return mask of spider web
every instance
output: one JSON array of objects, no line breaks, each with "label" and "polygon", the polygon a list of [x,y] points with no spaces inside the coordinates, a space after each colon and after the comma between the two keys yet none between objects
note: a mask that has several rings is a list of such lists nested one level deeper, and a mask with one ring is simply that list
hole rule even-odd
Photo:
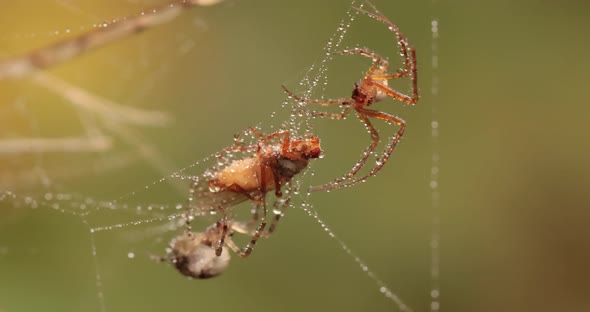
[{"label": "spider web", "polygon": [[[359,1],[328,8],[294,3],[274,14],[272,2],[253,9],[247,2],[227,1],[213,8],[198,8],[182,13],[172,22],[76,58],[28,78],[2,81],[0,86],[2,137],[0,141],[0,207],[0,263],[3,288],[11,289],[0,298],[0,311],[49,310],[119,311],[125,309],[161,310],[169,307],[229,310],[304,308],[354,310],[425,310],[429,294],[421,290],[432,281],[432,310],[438,310],[438,276],[426,277],[428,265],[422,265],[428,250],[414,247],[428,240],[399,240],[416,229],[408,225],[425,216],[399,217],[424,203],[405,203],[401,195],[384,203],[365,201],[388,188],[405,189],[415,184],[387,184],[398,175],[385,173],[356,188],[323,194],[296,193],[294,207],[280,224],[278,233],[258,246],[250,259],[240,260],[234,254],[230,270],[218,279],[207,281],[186,281],[167,265],[155,263],[149,257],[163,254],[166,244],[177,232],[189,182],[182,177],[201,172],[211,160],[207,155],[229,145],[234,133],[254,124],[269,132],[284,127],[301,134],[309,130],[321,136],[327,159],[317,161],[295,189],[305,190],[311,182],[319,183],[344,173],[368,140],[361,127],[344,133],[338,122],[322,122],[289,113],[292,103],[284,100],[278,81],[310,97],[331,97],[350,93],[351,82],[357,80],[367,65],[360,60],[343,60],[331,56],[340,46],[373,45],[374,41],[359,43],[366,31],[381,39],[394,37],[370,20],[362,20],[351,7],[362,5]],[[3,20],[16,31],[0,35],[1,58],[18,55],[162,4],[158,1],[103,2],[83,4],[62,0],[54,0],[35,8],[52,18],[23,23],[10,18],[24,15],[32,9],[14,3]],[[415,9],[375,2],[412,39],[410,17],[392,13]],[[379,40],[373,50],[395,51],[393,40]],[[336,167],[324,163],[340,153],[349,157]],[[432,247],[431,271],[438,271],[438,247]],[[293,49],[313,56],[284,64],[293,56]],[[432,224],[432,246],[438,246],[438,225]],[[315,23],[302,25],[300,16],[315,16]],[[383,171],[397,171],[396,157]],[[432,188],[432,207],[436,209],[438,194]],[[288,36],[289,25],[298,25],[298,32]],[[433,160],[431,183],[438,183]],[[360,266],[360,271],[351,266],[350,257]],[[399,110],[406,119],[412,109]],[[306,36],[312,30],[318,33],[317,39]],[[344,134],[350,137],[346,140],[333,139]],[[341,152],[336,145],[351,145]],[[419,141],[419,134],[408,140]]]}]

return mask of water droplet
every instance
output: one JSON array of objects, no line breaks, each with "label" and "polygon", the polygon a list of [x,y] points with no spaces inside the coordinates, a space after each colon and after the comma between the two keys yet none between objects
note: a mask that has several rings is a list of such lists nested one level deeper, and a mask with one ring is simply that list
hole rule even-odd
[{"label": "water droplet", "polygon": [[433,180],[430,182],[430,185],[431,189],[436,189],[438,186],[438,182]]},{"label": "water droplet", "polygon": [[439,294],[439,290],[437,289],[433,289],[430,294],[431,294],[431,297],[434,298],[438,298],[440,293]]}]

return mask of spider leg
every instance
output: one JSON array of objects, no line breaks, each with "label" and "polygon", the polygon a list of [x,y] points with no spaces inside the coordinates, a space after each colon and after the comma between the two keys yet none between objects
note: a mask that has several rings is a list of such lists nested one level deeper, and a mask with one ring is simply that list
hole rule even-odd
[{"label": "spider leg", "polygon": [[231,250],[235,252],[236,254],[241,255],[242,251],[240,248],[233,240],[230,236],[228,236],[225,241],[226,246],[228,246]]},{"label": "spider leg", "polygon": [[265,166],[261,166],[261,172],[259,173],[260,189],[259,188],[260,196],[257,205],[261,205],[262,210],[262,214],[260,223],[254,232],[250,241],[243,250],[240,250],[237,252],[240,257],[244,258],[249,256],[258,240],[264,232],[264,230],[267,224],[267,210],[266,199],[267,187],[266,175],[265,170],[269,170]]},{"label": "spider leg", "polygon": [[286,87],[282,85],[283,89],[288,95],[290,97],[300,103],[307,104],[313,104],[323,106],[329,106],[342,105],[347,107],[340,113],[333,113],[303,109],[298,107],[292,110],[295,113],[299,113],[311,116],[324,118],[337,119],[343,119],[347,116],[350,111],[351,107],[349,104],[353,102],[352,98],[344,98],[324,100],[305,99],[289,91]]},{"label": "spider leg", "polygon": [[[262,148],[261,144],[268,145],[270,140],[274,138],[277,138],[282,148],[282,152],[286,153],[290,145],[290,133],[287,131],[278,131],[274,133],[268,135],[264,135],[260,133],[257,129],[250,127],[243,130],[234,136],[235,141],[233,146],[224,149],[218,154],[236,151],[258,151]],[[248,146],[243,145],[243,142],[241,142],[241,137],[249,133],[253,135],[258,138],[257,144],[253,144]],[[281,136],[283,137],[281,141]]]},{"label": "spider leg", "polygon": [[[216,206],[214,210],[220,213],[220,217],[216,223],[216,233],[220,234],[212,241],[216,256],[220,256],[222,253],[225,240],[228,236],[230,229],[233,229],[233,222],[230,215],[227,214],[232,212],[231,205],[226,207],[222,206]],[[256,203],[257,206],[252,214],[253,220],[258,220],[258,212],[260,209],[261,202],[264,203],[265,201],[264,195],[260,196],[249,191],[247,191],[238,184],[231,184],[225,188],[225,191],[239,194]],[[265,221],[265,215],[263,215],[262,220],[263,224]],[[262,212],[266,215],[266,210]]]},{"label": "spider leg", "polygon": [[[404,133],[406,124],[404,120],[397,116],[378,111],[363,108],[358,111],[359,118],[362,116],[361,120],[363,120],[372,134],[373,141],[369,147],[365,150],[361,159],[348,174],[340,178],[326,184],[312,187],[311,191],[322,191],[346,187],[365,181],[368,178],[377,174],[388,160],[399,142]],[[364,165],[369,156],[375,148],[379,140],[378,134],[374,136],[372,131],[376,131],[370,122],[367,117],[371,117],[374,118],[398,125],[400,128],[395,135],[392,140],[385,148],[383,153],[379,158],[376,166],[365,175],[360,177],[353,178]]]},{"label": "spider leg", "polygon": [[[227,225],[230,223],[226,215],[219,221],[217,223],[218,230],[222,233],[219,240],[216,243],[214,247],[216,251],[217,256],[221,255],[223,245],[225,244],[240,256],[244,258],[249,256],[257,241],[264,233],[267,222],[266,220],[267,216],[266,200],[264,194],[267,193],[262,191],[266,189],[266,186],[262,187],[262,182],[261,185],[261,197],[256,197],[248,192],[243,191],[243,193],[250,199],[255,202],[257,206],[256,211],[262,210],[261,222],[255,230],[250,229],[250,226],[244,223],[235,221],[231,221],[231,226]],[[252,236],[251,240],[247,246],[243,250],[237,246],[229,236],[229,228],[239,233],[250,235]],[[227,189],[234,192],[240,192],[240,189],[244,190],[238,185],[233,184]],[[258,218],[256,212],[253,217],[256,221]]]},{"label": "spider leg", "polygon": [[[252,219],[247,223],[249,224],[256,223],[259,219],[260,211],[260,206],[258,205],[254,205],[255,207],[251,210],[252,214]],[[241,233],[243,232],[237,231]]]},{"label": "spider leg", "polygon": [[338,120],[343,119],[347,116],[350,111],[352,107],[349,106],[344,109],[341,113],[331,113],[327,112],[310,110],[304,109],[297,109],[296,112],[299,112],[306,115],[316,117],[326,118]]},{"label": "spider leg", "polygon": [[417,92],[411,97],[395,90],[394,90],[387,86],[379,82],[375,81],[371,81],[371,84],[375,87],[389,96],[397,100],[413,105],[417,104],[418,98]]},{"label": "spider leg", "polygon": [[217,229],[217,233],[218,232],[222,233],[216,242],[215,249],[216,256],[220,256],[222,253],[223,248],[225,239],[227,237],[229,225],[228,227],[228,219],[226,214],[225,216],[225,210],[223,210],[224,214],[223,219],[222,217],[221,221],[217,221],[216,225]]},{"label": "spider leg", "polygon": [[169,255],[161,256],[155,255],[151,255],[150,258],[151,260],[162,263],[166,262],[170,262],[171,261],[171,257]]},{"label": "spider leg", "polygon": [[396,36],[397,42],[400,47],[401,52],[404,58],[404,64],[410,64],[410,60],[408,54],[408,48],[409,44],[406,39],[397,26],[388,19],[369,1],[365,1],[372,9],[375,13],[372,13],[360,8],[353,8],[357,10],[357,11],[366,15],[387,25],[390,30],[394,32]]},{"label": "spider leg", "polygon": [[254,235],[255,230],[251,226],[250,222],[232,221],[231,229],[235,232],[246,235],[250,235],[250,236]]},{"label": "spider leg", "polygon": [[[253,236],[255,233],[256,228],[255,230],[250,222],[232,221],[231,222],[231,230],[234,232],[240,233],[241,234]],[[261,234],[261,237],[269,237],[269,233],[266,232]],[[231,236],[231,233],[230,235],[227,236]]]},{"label": "spider leg", "polygon": [[217,158],[222,160],[225,155],[231,152],[246,151],[255,151],[257,147],[257,144],[248,145],[244,145],[241,138],[249,134],[250,134],[258,138],[265,137],[258,130],[252,127],[250,127],[245,129],[234,135],[234,144],[221,150],[221,151],[217,153]]},{"label": "spider leg", "polygon": [[248,235],[249,234],[253,235],[250,241],[243,250],[239,248],[235,250],[238,255],[243,258],[248,257],[251,253],[257,241],[263,234],[267,223],[266,220],[266,209],[267,211],[265,200],[261,200],[263,201],[259,204],[263,206],[263,213],[262,220],[254,232],[248,231]]},{"label": "spider leg", "polygon": [[411,45],[409,45],[410,54],[412,60],[411,65],[406,64],[409,69],[406,69],[411,72],[412,86],[412,94],[413,104],[416,104],[419,98],[418,87],[417,67],[416,54],[414,47]]},{"label": "spider leg", "polygon": [[398,71],[394,74],[375,74],[370,76],[369,78],[373,80],[391,80],[409,76],[409,74],[404,70],[398,69]]},{"label": "spider leg", "polygon": [[360,48],[355,48],[351,49],[347,49],[333,52],[335,53],[334,54],[346,55],[357,54],[362,55],[366,57],[371,58],[380,62],[385,61],[382,57],[371,51],[366,49]]},{"label": "spider leg", "polygon": [[[357,111],[357,115],[359,118],[365,125],[369,132],[371,136],[372,141],[370,145],[363,151],[361,158],[346,175],[343,176],[325,184],[311,187],[311,191],[323,191],[335,189],[340,188],[343,186],[342,182],[350,179],[357,174],[360,169],[365,165],[368,158],[373,152],[377,146],[379,142],[380,138],[378,133],[370,121],[367,117],[365,111],[373,111],[371,110],[362,109]],[[363,180],[367,178],[367,177],[363,177]],[[348,182],[346,185],[348,186]]]},{"label": "spider leg", "polygon": [[[263,148],[260,144],[268,145],[270,140],[276,137],[281,147],[281,154],[286,156],[289,152],[289,149],[291,144],[290,133],[289,131],[283,131],[278,131],[264,137],[259,140],[258,147],[259,150]],[[276,197],[282,197],[280,181],[276,172],[272,172],[274,177],[275,177],[274,181],[275,193]],[[259,153],[257,157],[261,157]]]},{"label": "spider leg", "polygon": [[394,32],[404,60],[405,72],[411,74],[413,94],[412,95],[412,104],[416,103],[419,97],[418,93],[417,78],[417,66],[416,53],[414,48],[407,40],[396,25],[394,24],[381,13],[373,4],[368,1],[364,1],[374,10],[375,14],[359,8],[354,8],[358,11],[366,15],[387,25],[389,29]]},{"label": "spider leg", "polygon": [[277,224],[284,215],[284,213],[288,206],[289,206],[290,200],[288,197],[287,199],[283,200],[277,199],[274,204],[273,206],[273,210],[275,214],[274,218],[268,230],[268,235],[269,235],[275,231],[276,229]]},{"label": "spider leg", "polygon": [[349,98],[332,99],[328,100],[316,100],[303,98],[295,94],[289,90],[283,85],[281,85],[283,89],[287,94],[288,96],[292,98],[296,101],[300,103],[309,104],[314,104],[324,106],[329,106],[342,105],[350,102],[351,99]]},{"label": "spider leg", "polygon": [[[269,140],[273,138],[277,138],[278,142],[281,146],[281,151],[283,155],[287,153],[290,146],[290,141],[291,143],[290,136],[290,131],[286,131],[282,130],[284,131],[278,131],[269,135],[267,135],[264,139],[264,143],[267,144]],[[281,139],[281,135],[282,137],[282,142]]]},{"label": "spider leg", "polygon": [[397,73],[399,76],[390,78],[395,79],[400,77],[404,77],[411,73],[410,75],[412,83],[412,93],[411,102],[406,103],[412,104],[416,104],[419,98],[418,85],[417,69],[416,60],[416,53],[413,46],[408,44],[408,48],[410,52],[411,58],[411,62],[407,63],[407,57],[405,62],[406,66],[403,76],[401,70],[398,70]]},{"label": "spider leg", "polygon": [[365,49],[357,48],[352,49],[348,49],[335,52],[336,54],[347,55],[351,55],[356,54],[364,56],[372,59],[373,63],[365,75],[365,79],[371,76],[372,78],[374,72],[379,68],[381,68],[383,73],[387,69],[389,65],[388,61],[384,59],[380,56],[373,52]]},{"label": "spider leg", "polygon": [[339,187],[348,187],[365,180],[368,178],[377,174],[388,160],[393,152],[395,148],[401,139],[405,131],[406,123],[404,120],[397,116],[388,114],[383,112],[375,111],[367,109],[363,109],[363,113],[367,116],[382,120],[388,123],[392,123],[397,125],[400,127],[390,143],[386,146],[382,155],[378,160],[376,166],[370,172],[365,175],[361,177],[356,178],[346,182],[339,185]]}]

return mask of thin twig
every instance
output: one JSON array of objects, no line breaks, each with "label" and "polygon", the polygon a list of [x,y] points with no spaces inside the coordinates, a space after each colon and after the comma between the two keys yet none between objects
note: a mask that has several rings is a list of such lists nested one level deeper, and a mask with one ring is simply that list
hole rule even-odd
[{"label": "thin twig", "polygon": [[153,126],[164,126],[172,119],[165,112],[147,111],[131,107],[127,107],[105,98],[89,92],[89,91],[66,82],[54,76],[41,72],[36,72],[32,77],[32,81],[39,85],[56,93],[68,100],[72,105],[98,114],[101,119],[106,119],[118,122],[127,122],[140,125]]},{"label": "thin twig", "polygon": [[224,1],[222,0],[176,0],[156,8],[144,11],[140,15],[124,18],[119,21],[111,23],[104,23],[97,28],[73,38],[67,39],[38,49],[34,52],[6,59],[0,62],[0,80],[12,78],[21,78],[37,70],[46,68],[60,63],[73,58],[85,52],[105,45],[109,43],[167,22],[172,20],[182,12],[195,6],[208,6]]},{"label": "thin twig", "polygon": [[[134,147],[141,156],[145,160],[163,176],[165,176],[174,171],[174,167],[160,155],[158,151],[142,136],[131,128],[120,122],[115,113],[106,113],[102,108],[98,109],[96,105],[103,107],[116,107],[120,109],[120,105],[116,103],[105,100],[90,92],[79,87],[70,84],[57,78],[38,72],[34,77],[42,77],[42,79],[33,79],[33,81],[40,83],[49,90],[65,99],[72,105],[100,113],[99,117],[106,130],[109,131],[128,144]],[[178,190],[183,192],[187,189],[185,184],[173,179],[167,179],[168,183]]]},{"label": "thin twig", "polygon": [[0,154],[40,153],[55,152],[97,152],[106,150],[112,147],[112,142],[110,138],[103,136],[98,136],[96,137],[73,137],[57,138],[53,139],[49,138],[28,138],[4,139],[0,141]]}]

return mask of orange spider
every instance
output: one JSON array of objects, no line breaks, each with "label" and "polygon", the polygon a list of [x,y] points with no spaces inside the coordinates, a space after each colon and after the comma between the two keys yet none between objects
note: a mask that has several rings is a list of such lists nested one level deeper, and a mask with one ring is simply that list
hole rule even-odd
[{"label": "orange spider", "polygon": [[[403,58],[404,68],[400,68],[392,72],[388,72],[389,62],[378,55],[368,50],[358,48],[339,51],[334,53],[346,55],[358,54],[372,59],[373,63],[359,83],[355,83],[355,87],[350,97],[330,100],[316,100],[303,98],[294,94],[284,86],[282,86],[286,93],[292,98],[301,103],[325,106],[341,105],[345,109],[340,113],[331,113],[320,111],[304,111],[313,116],[326,117],[334,119],[343,119],[351,110],[355,111],[357,116],[365,125],[368,130],[372,140],[371,144],[365,149],[360,159],[347,174],[326,184],[312,187],[312,191],[323,191],[350,186],[363,181],[376,174],[388,160],[405,131],[406,122],[399,117],[388,113],[367,108],[374,103],[382,100],[389,96],[394,99],[412,105],[416,104],[418,100],[416,53],[413,46],[408,42],[397,26],[387,19],[374,5],[367,1],[374,13],[369,12],[362,9],[355,8],[360,12],[387,25],[390,30],[394,32]],[[365,165],[368,158],[373,152],[380,141],[380,137],[369,118],[375,118],[400,127],[390,142],[385,146],[383,154],[377,159],[377,165],[364,176],[356,177],[357,173]],[[399,79],[397,78],[410,77],[412,85],[412,95],[407,95],[388,87],[388,80]]]},{"label": "orange spider", "polygon": [[[217,243],[213,246],[218,257],[222,254],[225,240],[232,231],[248,234],[252,236],[250,243],[242,250],[232,248],[242,257],[248,257],[257,241],[263,234],[267,224],[267,213],[266,196],[269,191],[274,191],[277,198],[282,196],[281,188],[290,182],[293,177],[308,167],[309,160],[320,157],[321,151],[319,140],[316,136],[310,135],[300,138],[292,139],[289,131],[280,131],[267,135],[262,134],[253,128],[248,128],[236,136],[234,145],[221,151],[218,155],[218,165],[207,171],[202,175],[194,178],[189,199],[189,222],[190,216],[206,213],[220,213],[221,218],[217,223],[219,229],[213,237],[218,237]],[[232,207],[249,199],[253,201],[256,207],[253,217],[253,221],[260,219],[258,227],[253,230],[246,224],[231,220]],[[269,228],[268,233],[273,232],[289,200],[275,202],[278,213]],[[245,145],[240,138],[249,132],[256,140],[255,144]],[[233,159],[235,153],[246,153],[246,157]]]}]

